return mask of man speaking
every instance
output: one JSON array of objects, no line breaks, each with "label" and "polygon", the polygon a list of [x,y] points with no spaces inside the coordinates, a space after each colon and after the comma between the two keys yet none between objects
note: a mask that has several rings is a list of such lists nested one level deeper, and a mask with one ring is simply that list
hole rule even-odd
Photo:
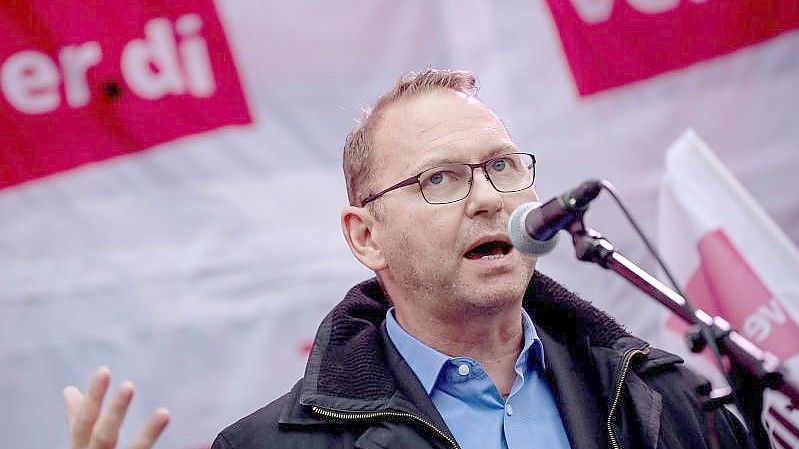
[{"label": "man speaking", "polygon": [[[508,216],[520,205],[535,200],[535,155],[515,145],[500,119],[476,97],[476,80],[468,71],[428,70],[407,75],[377,102],[346,140],[343,161],[350,205],[340,214],[344,236],[355,257],[377,276],[352,288],[320,325],[304,376],[289,393],[220,432],[213,449],[310,448],[448,448],[478,449],[565,448],[693,448],[746,446],[738,426],[726,412],[704,413],[694,390],[702,381],[680,365],[680,358],[648,346],[605,315],[534,269],[536,261],[512,247],[507,231]],[[94,427],[111,426],[99,433],[117,433],[121,420],[103,420],[102,414]],[[88,399],[82,406],[100,408]]]}]

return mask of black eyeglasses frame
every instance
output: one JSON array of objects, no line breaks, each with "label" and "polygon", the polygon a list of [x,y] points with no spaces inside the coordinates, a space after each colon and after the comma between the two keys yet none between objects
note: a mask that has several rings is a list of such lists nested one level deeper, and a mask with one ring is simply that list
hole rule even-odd
[{"label": "black eyeglasses frame", "polygon": [[[388,192],[404,187],[415,184],[419,184],[420,193],[425,201],[433,205],[454,203],[465,199],[469,194],[473,185],[474,171],[478,167],[483,169],[483,172],[486,178],[495,190],[502,193],[510,193],[524,190],[532,186],[535,180],[535,169],[536,159],[534,154],[522,152],[513,152],[496,156],[479,163],[467,163],[457,164],[468,166],[471,170],[469,188],[463,197],[455,200],[444,202],[430,202],[424,195],[420,180],[421,175],[429,171],[440,167],[434,167],[425,170],[416,175],[399,182],[377,193],[367,196],[361,203],[361,207],[365,207],[369,203],[381,197]],[[531,157],[532,161],[528,169],[532,171],[532,175],[530,184],[523,188],[511,190],[500,190],[491,179],[485,167],[490,163],[496,160],[513,154],[526,155]],[[441,166],[452,165],[456,164],[446,164]]]}]

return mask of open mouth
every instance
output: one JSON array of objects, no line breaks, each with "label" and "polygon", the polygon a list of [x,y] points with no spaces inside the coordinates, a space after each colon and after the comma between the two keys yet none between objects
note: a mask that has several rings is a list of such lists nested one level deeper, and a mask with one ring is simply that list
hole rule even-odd
[{"label": "open mouth", "polygon": [[483,243],[471,249],[464,254],[464,257],[471,260],[477,260],[484,259],[489,260],[498,259],[506,255],[511,251],[512,247],[509,243],[502,241],[496,240]]}]

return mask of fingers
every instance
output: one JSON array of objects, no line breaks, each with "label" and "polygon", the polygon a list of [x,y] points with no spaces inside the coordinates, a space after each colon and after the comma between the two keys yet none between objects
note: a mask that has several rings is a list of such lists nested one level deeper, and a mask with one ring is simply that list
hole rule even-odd
[{"label": "fingers", "polygon": [[115,447],[118,440],[119,432],[129,406],[134,394],[134,385],[129,381],[124,381],[117,389],[111,402],[108,406],[102,413],[93,430],[90,446],[90,449],[111,449]]},{"label": "fingers", "polygon": [[152,415],[134,442],[129,445],[129,449],[150,449],[169,423],[170,417],[168,410],[164,408],[159,408]]},{"label": "fingers", "polygon": [[[92,376],[85,397],[75,386],[68,386],[63,391],[66,418],[68,423],[70,439],[69,448],[74,449],[112,449],[116,447],[121,427],[134,394],[134,385],[129,381],[122,382],[105,410],[101,414],[102,404],[110,383],[110,370],[102,366]],[[170,418],[168,411],[162,408],[155,411],[129,449],[151,449],[166,427]]]},{"label": "fingers", "polygon": [[[92,377],[86,394],[81,401],[70,429],[70,447],[75,448],[87,448],[91,438],[93,429],[99,415],[103,400],[108,388],[110,381],[110,371],[105,366],[97,369]],[[74,407],[74,401],[77,396],[73,392],[67,393],[65,390],[65,395],[70,394],[70,407]]]},{"label": "fingers", "polygon": [[64,387],[63,395],[66,419],[67,419],[68,428],[71,432],[72,427],[80,409],[80,406],[83,399],[83,396],[79,389],[73,386]]}]

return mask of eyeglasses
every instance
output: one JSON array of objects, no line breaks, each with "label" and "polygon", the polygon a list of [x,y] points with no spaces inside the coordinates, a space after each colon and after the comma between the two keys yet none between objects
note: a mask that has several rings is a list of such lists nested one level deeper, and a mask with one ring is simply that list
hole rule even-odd
[{"label": "eyeglasses", "polygon": [[418,183],[423,198],[430,204],[445,204],[460,201],[469,195],[471,189],[475,168],[482,168],[486,178],[497,191],[505,193],[524,190],[532,186],[535,178],[535,156],[528,153],[509,153],[476,164],[448,164],[426,170],[415,176],[406,179],[380,192],[369,196],[362,201],[361,207],[375,200],[393,190]]}]

